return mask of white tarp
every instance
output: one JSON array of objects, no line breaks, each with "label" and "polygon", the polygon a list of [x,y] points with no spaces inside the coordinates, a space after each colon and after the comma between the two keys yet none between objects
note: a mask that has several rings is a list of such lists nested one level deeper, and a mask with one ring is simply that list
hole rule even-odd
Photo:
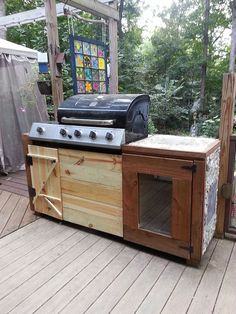
[{"label": "white tarp", "polygon": [[[37,83],[38,73],[37,52],[33,50],[0,39],[0,171],[8,172],[20,170],[24,164],[24,159],[21,138],[21,134],[29,131],[33,122],[47,121],[47,108],[44,96],[40,94]],[[5,49],[2,44],[6,43]]]},{"label": "white tarp", "polygon": [[2,53],[7,54],[24,57],[35,59],[37,59],[37,51],[35,50],[30,49],[24,46],[19,45],[8,41],[0,38],[0,54]]}]

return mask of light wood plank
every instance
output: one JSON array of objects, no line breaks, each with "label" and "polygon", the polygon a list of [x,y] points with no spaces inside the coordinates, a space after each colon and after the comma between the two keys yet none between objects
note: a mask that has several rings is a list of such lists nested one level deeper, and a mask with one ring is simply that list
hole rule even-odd
[{"label": "light wood plank", "polygon": [[19,234],[19,238],[14,238],[14,240],[6,243],[6,244],[2,246],[0,252],[0,256],[1,258],[5,256],[10,253],[14,252],[15,250],[20,248],[36,237],[38,232],[42,232],[47,231],[50,225],[50,221],[45,221],[44,223],[37,226],[35,226],[34,230],[29,230],[29,231],[26,238],[26,234],[22,233],[24,234],[21,236]]},{"label": "light wood plank", "polygon": [[30,264],[39,258],[44,254],[51,248],[52,248],[57,245],[58,241],[60,242],[62,238],[63,240],[67,235],[71,236],[74,232],[75,234],[76,230],[71,229],[65,226],[56,226],[54,229],[52,226],[52,232],[46,234],[46,237],[42,237],[42,236],[39,232],[38,234],[39,238],[42,238],[38,241],[37,246],[36,246],[29,252],[11,263],[2,269],[0,271],[0,283],[1,283],[22,269],[23,269],[29,264]]},{"label": "light wood plank", "polygon": [[13,309],[23,301],[29,297],[33,292],[37,291],[41,286],[52,278],[54,278],[56,274],[58,274],[64,269],[72,263],[72,262],[77,263],[80,257],[85,253],[93,248],[93,246],[100,239],[94,235],[90,235],[78,242],[78,243],[63,255],[53,262],[47,267],[36,273],[30,277],[27,281],[20,285],[17,289],[13,290],[10,294],[6,295],[1,301],[0,299],[0,305],[1,311],[5,311],[8,312]]},{"label": "light wood plank", "polygon": [[[40,256],[40,254],[36,252],[36,257],[33,261],[32,256],[28,256],[27,260],[25,265],[20,269],[20,264],[16,266],[18,267],[17,272],[12,271],[10,276],[11,266],[6,269],[10,275],[8,279],[0,283],[0,297],[1,299],[7,296],[9,293],[23,284],[32,277],[47,267],[52,263],[61,257],[75,245],[85,237],[86,237],[86,234],[79,232],[75,232],[71,235],[69,229],[67,229],[56,239],[51,239],[47,247],[45,244],[42,248],[46,250],[49,249],[44,255]],[[54,248],[50,248],[54,240]]]},{"label": "light wood plank", "polygon": [[3,190],[0,196],[0,213],[2,209],[9,198],[10,198],[11,194],[11,193],[4,191]]},{"label": "light wood plank", "polygon": [[54,231],[54,229],[57,229],[57,233],[59,231],[60,227],[61,226],[56,225],[50,226],[52,225],[48,224],[47,228],[44,229],[42,228],[39,233],[32,234],[32,236],[28,241],[24,241],[21,245],[17,244],[19,245],[16,249],[12,250],[12,247],[9,248],[7,247],[2,254],[4,254],[4,255],[0,260],[0,269],[4,268],[8,265],[12,263],[16,260],[35,249],[38,246],[44,241],[47,241],[50,236]]},{"label": "light wood plank", "polygon": [[[161,274],[164,270],[168,263],[168,260],[156,257],[153,257],[149,264],[147,266],[138,278],[122,298],[110,313],[124,313],[129,314],[127,313],[133,314],[137,310],[139,306],[143,301]],[[132,302],[129,301],[132,300]]]},{"label": "light wood plank", "polygon": [[39,218],[36,214],[35,216],[35,212],[31,210],[30,205],[29,205],[26,210],[22,220],[20,224],[20,228],[25,226],[33,222]]},{"label": "light wood plank", "polygon": [[228,266],[227,271],[224,278],[216,304],[214,309],[214,313],[219,314],[226,313],[235,313],[236,305],[235,289],[236,277],[236,246],[234,242],[234,248]]},{"label": "light wood plank", "polygon": [[12,194],[2,208],[0,212],[0,233],[2,232],[9,219],[17,204],[20,198],[20,196],[13,194]]},{"label": "light wood plank", "polygon": [[122,193],[121,189],[116,189],[110,186],[93,183],[88,182],[84,181],[80,181],[68,178],[62,178],[61,183],[62,193],[86,199],[95,201],[114,206],[121,207],[122,205]]},{"label": "light wood plank", "polygon": [[171,295],[167,303],[162,310],[162,314],[171,314],[178,309],[178,314],[186,313],[188,308],[197,289],[200,281],[205,270],[217,244],[217,240],[213,238],[213,240],[207,250],[207,251],[203,257],[201,264],[199,268],[187,267],[184,271],[179,281]]},{"label": "light wood plank", "polygon": [[137,313],[147,313],[152,314],[160,313],[167,300],[182,274],[186,266],[176,263],[170,262],[165,269],[141,305],[137,311]]},{"label": "light wood plank", "polygon": [[150,261],[152,257],[150,254],[140,252],[132,261],[127,267],[115,280],[103,293],[92,305],[87,311],[86,313],[98,313],[100,314],[105,313],[109,313],[112,309],[117,303],[142,272]]},{"label": "light wood plank", "polygon": [[77,259],[73,261],[73,262],[63,269],[55,276],[48,281],[36,291],[33,293],[31,292],[30,296],[18,305],[12,312],[17,314],[24,313],[22,314],[28,313],[32,313],[42,305],[46,301],[53,295],[75,276],[79,273],[97,257],[101,253],[111,244],[111,241],[105,239],[101,239],[96,243],[88,250]]},{"label": "light wood plank", "polygon": [[11,216],[1,234],[1,236],[3,236],[12,232],[18,229],[21,222],[28,206],[29,204],[29,199],[25,197],[21,197]]},{"label": "light wood plank", "polygon": [[35,232],[36,229],[41,227],[40,226],[45,224],[47,221],[47,220],[42,218],[38,220],[33,223],[28,225],[23,228],[19,229],[15,232],[8,235],[6,236],[8,237],[1,238],[0,243],[0,250],[1,252],[1,248],[21,238],[27,234],[28,236],[31,232]]},{"label": "light wood plank", "polygon": [[68,303],[69,300],[65,303],[64,308],[60,313],[69,313],[67,314],[76,313],[84,313],[92,304],[103,292],[119,275],[127,266],[133,259],[138,253],[138,251],[129,247],[125,247],[125,248],[100,274],[86,287],[82,291],[77,293],[77,294],[69,304]]},{"label": "light wood plank", "polygon": [[56,293],[56,290],[54,296],[49,299],[47,303],[44,305],[37,311],[34,313],[53,313],[58,312],[71,300],[89,284],[113,259],[115,259],[124,247],[125,246],[119,243],[114,242],[109,246],[85,268],[77,275]]},{"label": "light wood plank", "polygon": [[220,240],[217,244],[217,246],[211,259],[209,263],[196,293],[188,310],[188,313],[197,313],[202,312],[202,309],[204,309],[205,313],[211,313],[214,307],[216,301],[217,295],[219,291],[227,265],[233,246],[233,242],[224,240],[224,241]]},{"label": "light wood plank", "polygon": [[63,193],[63,197],[64,211],[63,209],[64,220],[84,226],[116,235],[119,236],[123,236],[123,213],[122,208],[90,200],[69,195]]}]

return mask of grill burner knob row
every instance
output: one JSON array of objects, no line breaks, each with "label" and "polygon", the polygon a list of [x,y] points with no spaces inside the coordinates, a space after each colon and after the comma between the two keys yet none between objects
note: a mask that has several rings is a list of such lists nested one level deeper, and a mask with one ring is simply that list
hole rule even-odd
[{"label": "grill burner knob row", "polygon": [[41,127],[37,127],[36,131],[40,134],[44,133],[45,129]]},{"label": "grill burner knob row", "polygon": [[97,136],[96,132],[94,131],[90,131],[89,136],[92,140],[95,140]]},{"label": "grill burner knob row", "polygon": [[60,131],[60,133],[64,138],[68,133],[68,131],[67,130],[62,128]]},{"label": "grill burner knob row", "polygon": [[105,136],[105,139],[109,141],[112,141],[114,137],[114,136],[111,132],[107,132]]},{"label": "grill burner knob row", "polygon": [[82,132],[79,130],[75,130],[74,132],[74,136],[78,138],[82,136]]}]

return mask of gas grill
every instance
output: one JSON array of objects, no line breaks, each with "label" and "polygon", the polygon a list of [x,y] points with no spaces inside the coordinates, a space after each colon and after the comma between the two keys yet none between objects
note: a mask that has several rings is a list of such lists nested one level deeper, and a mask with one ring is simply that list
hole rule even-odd
[{"label": "gas grill", "polygon": [[64,101],[58,109],[58,123],[33,123],[29,135],[29,139],[39,142],[47,142],[50,144],[56,144],[97,148],[103,149],[120,150],[122,145],[147,137],[148,133],[148,117],[150,100],[149,96],[145,95],[117,94],[119,95],[76,95],[71,97]]}]

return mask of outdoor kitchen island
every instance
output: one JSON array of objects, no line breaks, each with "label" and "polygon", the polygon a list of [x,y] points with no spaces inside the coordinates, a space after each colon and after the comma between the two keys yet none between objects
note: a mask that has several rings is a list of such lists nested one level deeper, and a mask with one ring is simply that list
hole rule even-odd
[{"label": "outdoor kitchen island", "polygon": [[[26,156],[26,166],[31,206],[34,211],[63,220],[115,235],[136,243],[184,258],[192,264],[198,265],[214,234],[216,219],[216,208],[219,162],[219,141],[212,139],[157,135],[147,137],[147,124],[149,97],[145,95],[90,96],[72,96],[59,110],[59,124],[34,123],[29,134],[25,136],[24,144]],[[101,120],[101,111],[107,116]]]},{"label": "outdoor kitchen island", "polygon": [[164,135],[155,135],[123,146],[122,162],[123,168],[123,195],[124,239],[185,258],[193,265],[198,265],[214,234],[216,223],[217,194],[219,165],[219,140],[203,138],[199,138]]}]

